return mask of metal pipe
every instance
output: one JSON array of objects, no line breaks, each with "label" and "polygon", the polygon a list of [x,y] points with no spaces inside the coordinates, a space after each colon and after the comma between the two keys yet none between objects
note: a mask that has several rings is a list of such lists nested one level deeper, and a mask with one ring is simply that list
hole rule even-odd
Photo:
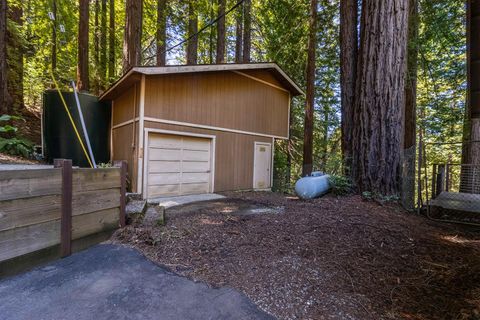
[{"label": "metal pipe", "polygon": [[97,167],[94,156],[92,151],[90,142],[88,134],[86,128],[84,120],[82,111],[81,109],[75,83],[72,79],[71,83],[72,85],[75,98],[80,120],[82,127],[87,146],[92,162],[94,168],[98,168]]}]

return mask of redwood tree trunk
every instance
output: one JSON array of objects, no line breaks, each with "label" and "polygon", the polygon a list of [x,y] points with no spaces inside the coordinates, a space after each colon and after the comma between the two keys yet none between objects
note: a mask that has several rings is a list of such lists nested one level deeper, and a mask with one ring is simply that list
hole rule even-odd
[{"label": "redwood tree trunk", "polygon": [[197,64],[198,50],[198,35],[196,35],[198,28],[198,16],[196,10],[194,1],[190,0],[188,4],[188,38],[193,37],[187,41],[187,53],[186,51],[187,58],[187,65],[193,65]]},{"label": "redwood tree trunk", "polygon": [[303,159],[302,176],[305,176],[311,174],[313,167],[313,133],[315,89],[315,69],[316,52],[317,8],[317,0],[311,0],[310,7],[309,34],[307,59],[306,82],[306,95],[305,108],[304,131]]},{"label": "redwood tree trunk", "polygon": [[225,12],[226,0],[218,0],[218,16],[221,16],[217,24],[217,38],[216,59],[216,64],[225,63],[225,39],[226,35],[225,28]]},{"label": "redwood tree trunk", "polygon": [[353,125],[355,86],[358,49],[358,33],[357,29],[358,23],[358,0],[340,0],[340,59],[341,91],[341,111],[342,119],[341,123],[342,143],[342,151],[344,167],[344,173],[350,177],[352,161],[352,147]]},{"label": "redwood tree trunk", "polygon": [[243,5],[237,8],[236,17],[236,27],[235,34],[236,32],[235,49],[235,63],[240,63],[244,60],[242,55],[243,51]]},{"label": "redwood tree trunk", "polygon": [[417,77],[417,64],[418,48],[417,44],[418,36],[418,0],[409,0],[408,35],[407,69],[405,87],[405,100],[404,123],[405,130],[403,151],[404,155],[404,162],[402,176],[402,204],[407,209],[413,209],[415,205],[415,169],[416,147],[416,99]]},{"label": "redwood tree trunk", "polygon": [[78,53],[77,76],[77,89],[80,91],[89,91],[89,60],[88,56],[89,44],[89,0],[79,0],[79,20],[78,43]]},{"label": "redwood tree trunk", "polygon": [[114,81],[115,75],[115,0],[110,0],[109,7],[109,46],[108,69],[108,75],[109,81],[110,83]]},{"label": "redwood tree trunk", "polygon": [[0,0],[0,115],[8,113],[10,108],[11,100],[8,92],[7,85],[8,87],[7,78],[7,48],[6,44],[7,24],[7,0]]},{"label": "redwood tree trunk", "polygon": [[100,86],[102,90],[106,86],[107,68],[107,0],[101,0],[101,13],[100,36],[100,69],[99,67],[100,75]]},{"label": "redwood tree trunk", "polygon": [[52,34],[51,55],[51,67],[54,73],[56,71],[57,61],[57,36],[56,32],[57,26],[57,4],[56,0],[52,0],[52,11],[53,15],[55,18],[52,22]]},{"label": "redwood tree trunk", "polygon": [[142,22],[143,1],[135,0],[126,0],[126,17],[123,50],[123,71],[126,72],[132,67],[141,65],[141,44]]},{"label": "redwood tree trunk", "polygon": [[[18,31],[18,29],[12,28],[12,30],[7,30],[7,63],[8,91],[12,100],[11,108],[9,112],[13,114],[21,114],[24,108],[23,81],[24,64],[23,57],[24,48],[22,44],[22,35]],[[8,11],[8,16],[15,25],[21,28],[23,24],[23,10],[21,4],[13,4]]]},{"label": "redwood tree trunk", "polygon": [[245,0],[244,3],[244,19],[243,28],[244,32],[243,37],[243,62],[246,63],[250,62],[251,58],[251,0]]},{"label": "redwood tree trunk", "polygon": [[402,0],[363,0],[361,28],[361,39],[358,58],[355,105],[353,148],[353,160],[352,173],[359,191],[368,191],[383,195],[398,195],[400,189],[401,167],[401,158],[403,146],[403,115],[405,103],[405,77],[408,19],[408,1]]},{"label": "redwood tree trunk", "polygon": [[94,30],[93,34],[94,50],[93,57],[94,61],[93,82],[93,90],[95,94],[99,94],[100,87],[99,83],[100,75],[100,30],[99,24],[100,6],[100,0],[95,0],[94,7]]},{"label": "redwood tree trunk", "polygon": [[157,66],[166,66],[166,4],[167,0],[158,0],[157,7],[157,19],[156,50],[157,50],[156,55],[157,60],[156,61]]}]

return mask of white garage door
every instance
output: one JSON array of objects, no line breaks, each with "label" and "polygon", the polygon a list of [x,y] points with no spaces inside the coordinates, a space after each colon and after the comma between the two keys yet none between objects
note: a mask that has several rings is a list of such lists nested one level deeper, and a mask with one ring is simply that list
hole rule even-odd
[{"label": "white garage door", "polygon": [[206,193],[210,192],[211,176],[211,139],[155,133],[149,135],[148,144],[148,161],[147,198]]}]

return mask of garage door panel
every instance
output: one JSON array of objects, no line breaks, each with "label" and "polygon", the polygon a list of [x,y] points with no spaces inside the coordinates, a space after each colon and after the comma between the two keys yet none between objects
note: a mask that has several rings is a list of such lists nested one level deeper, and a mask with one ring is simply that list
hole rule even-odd
[{"label": "garage door panel", "polygon": [[178,149],[163,149],[155,147],[149,149],[149,153],[148,155],[150,160],[155,160],[172,161],[176,161],[181,158],[182,154],[182,151]]},{"label": "garage door panel", "polygon": [[158,185],[162,185],[179,184],[181,181],[181,174],[179,173],[154,173],[156,174],[151,174],[149,175],[148,184],[150,186]]},{"label": "garage door panel", "polygon": [[149,140],[149,147],[167,148],[171,148],[173,149],[182,147],[179,144],[179,138],[176,136],[160,134],[154,136],[151,137],[155,137],[150,139]]},{"label": "garage door panel", "polygon": [[206,172],[210,170],[210,163],[208,162],[188,162],[186,161],[182,163],[182,171],[185,173],[204,172]]},{"label": "garage door panel", "polygon": [[151,134],[149,137],[147,190],[149,198],[204,193],[210,192],[211,174],[211,139],[165,134]]},{"label": "garage door panel", "polygon": [[148,194],[149,198],[154,197],[175,196],[180,194],[180,184],[175,184],[173,185],[152,186],[148,186]]},{"label": "garage door panel", "polygon": [[209,184],[207,183],[193,183],[191,184],[182,184],[181,187],[181,193],[184,194],[206,193],[210,192],[209,191]]},{"label": "garage door panel", "polygon": [[203,172],[201,173],[184,173],[181,180],[182,180],[182,183],[208,183],[210,178],[210,173]]},{"label": "garage door panel", "polygon": [[210,148],[210,141],[206,139],[202,138],[184,137],[183,138],[183,143],[182,147],[183,149],[192,150],[199,150],[208,151]]},{"label": "garage door panel", "polygon": [[149,173],[173,173],[180,172],[181,170],[181,162],[179,161],[149,161],[149,167],[148,169]]},{"label": "garage door panel", "polygon": [[183,154],[182,156],[184,161],[195,161],[208,162],[210,159],[210,152],[206,151],[187,150],[183,150]]}]

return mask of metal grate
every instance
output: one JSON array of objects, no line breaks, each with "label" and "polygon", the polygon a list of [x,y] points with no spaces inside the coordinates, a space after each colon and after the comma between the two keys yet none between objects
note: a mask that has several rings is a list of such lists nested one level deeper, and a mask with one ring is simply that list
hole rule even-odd
[{"label": "metal grate", "polygon": [[466,164],[433,164],[431,192],[432,197],[428,203],[428,211],[429,217],[439,220],[475,224],[480,224],[480,165]]}]

